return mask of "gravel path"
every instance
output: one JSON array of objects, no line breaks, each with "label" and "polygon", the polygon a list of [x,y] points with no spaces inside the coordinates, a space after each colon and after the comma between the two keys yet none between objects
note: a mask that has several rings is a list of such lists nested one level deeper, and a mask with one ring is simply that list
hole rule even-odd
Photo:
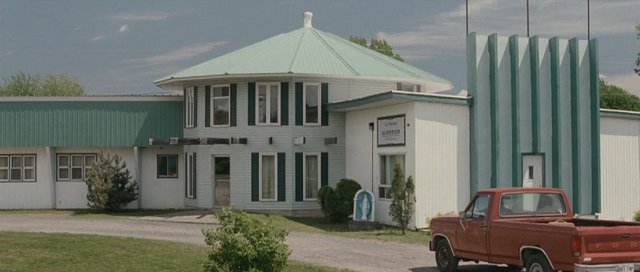
[{"label": "gravel path", "polygon": [[[297,232],[291,232],[286,240],[292,249],[291,259],[329,266],[347,268],[358,271],[393,271],[436,272],[433,255],[426,246],[371,240],[352,239],[328,235]],[[92,218],[83,218],[61,215],[1,215],[0,220],[0,231],[43,232],[53,233],[58,232],[134,237],[182,242],[205,246],[201,229],[213,228],[212,224],[179,223],[123,218],[96,219]],[[506,271],[505,269],[493,266],[479,265],[461,266],[460,271]]]}]

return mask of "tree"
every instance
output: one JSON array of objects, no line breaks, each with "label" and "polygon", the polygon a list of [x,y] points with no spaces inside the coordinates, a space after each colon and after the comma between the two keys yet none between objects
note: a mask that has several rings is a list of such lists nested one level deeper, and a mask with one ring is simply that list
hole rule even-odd
[{"label": "tree", "polygon": [[284,270],[291,252],[285,242],[285,238],[288,234],[286,230],[274,227],[269,223],[262,222],[254,218],[250,218],[245,212],[234,211],[227,207],[215,213],[219,220],[219,228],[212,230],[203,230],[206,244],[211,247],[208,254],[208,259],[204,266],[204,270],[213,272],[224,271],[276,272]]},{"label": "tree", "polygon": [[87,198],[90,208],[110,210],[119,210],[138,198],[138,185],[136,181],[131,181],[131,176],[129,171],[126,167],[126,163],[117,154],[112,156],[107,154],[100,153],[88,173],[85,182],[88,188],[88,193]]},{"label": "tree", "polygon": [[617,86],[609,84],[600,78],[599,84],[600,90],[600,107],[607,109],[623,110],[632,111],[640,111],[640,99],[636,96]]},{"label": "tree", "polygon": [[405,180],[402,168],[401,168],[400,164],[396,163],[393,170],[394,172],[394,176],[391,185],[392,202],[389,208],[389,214],[393,219],[393,221],[399,224],[402,230],[402,234],[404,235],[409,223],[413,217],[416,199],[415,196],[415,185],[412,177],[410,176]]},{"label": "tree", "polygon": [[77,80],[66,74],[48,74],[43,77],[38,74],[33,75],[22,72],[17,72],[19,73],[4,78],[3,83],[0,87],[0,96],[80,96],[85,94],[85,88]]},{"label": "tree", "polygon": [[383,39],[372,38],[368,45],[366,39],[362,37],[354,36],[350,36],[349,39],[350,41],[378,52],[385,55],[393,58],[400,61],[404,62],[404,59],[398,54],[393,52],[393,48],[389,45],[387,41]]}]

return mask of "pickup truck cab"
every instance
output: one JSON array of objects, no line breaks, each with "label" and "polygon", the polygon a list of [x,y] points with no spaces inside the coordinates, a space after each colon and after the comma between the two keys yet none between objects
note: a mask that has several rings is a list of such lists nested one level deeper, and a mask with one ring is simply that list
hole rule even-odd
[{"label": "pickup truck cab", "polygon": [[459,216],[440,217],[432,219],[430,250],[435,252],[436,261],[439,271],[452,272],[457,270],[459,261],[479,261],[506,265],[518,271],[523,267],[528,271],[540,272],[557,271],[621,271],[625,272],[640,271],[640,223],[575,218],[566,194],[562,189],[540,188],[504,188],[483,190],[477,193]]}]

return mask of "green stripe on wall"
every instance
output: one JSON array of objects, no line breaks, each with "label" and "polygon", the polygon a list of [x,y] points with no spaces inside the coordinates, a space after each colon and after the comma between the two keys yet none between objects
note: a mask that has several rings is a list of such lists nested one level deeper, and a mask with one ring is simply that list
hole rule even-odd
[{"label": "green stripe on wall", "polygon": [[590,88],[591,130],[591,164],[592,178],[591,182],[592,206],[592,213],[597,213],[601,212],[600,197],[601,193],[600,174],[600,127],[599,123],[600,119],[599,103],[600,99],[599,80],[598,51],[598,39],[591,39],[589,43],[590,79]]},{"label": "green stripe on wall", "polygon": [[298,126],[302,126],[303,124],[303,106],[304,108],[303,101],[303,83],[301,82],[295,82],[295,125]]},{"label": "green stripe on wall", "polygon": [[280,202],[285,202],[286,200],[286,159],[285,154],[284,152],[281,152],[277,153],[277,166],[278,170],[277,177],[277,201]]},{"label": "green stripe on wall", "polygon": [[251,153],[251,201],[255,202],[259,201],[259,153]]},{"label": "green stripe on wall", "polygon": [[539,104],[539,41],[538,36],[529,37],[530,61],[531,97],[531,121],[532,143],[532,153],[540,153],[540,141]]},{"label": "green stripe on wall", "polygon": [[514,35],[509,38],[511,75],[511,118],[512,122],[511,131],[511,156],[512,178],[512,187],[519,187],[521,178],[520,169],[521,169],[520,142],[520,134],[519,97],[519,41],[518,35]]},{"label": "green stripe on wall", "polygon": [[211,90],[209,85],[205,86],[205,127],[210,127],[210,110],[211,102],[210,104],[211,98]]},{"label": "green stripe on wall", "polygon": [[497,40],[497,34],[490,35],[488,40],[490,64],[490,100],[491,146],[491,188],[497,188],[500,183],[498,177],[500,176],[499,161],[499,130],[498,113],[499,105],[498,82],[498,63]]},{"label": "green stripe on wall", "polygon": [[321,83],[321,105],[320,103],[321,111],[321,125],[324,126],[328,126],[329,124],[328,103],[328,94],[329,90],[328,83]]},{"label": "green stripe on wall", "polygon": [[[230,126],[233,127],[237,126],[237,84],[230,84]],[[208,105],[211,102],[207,102]]]},{"label": "green stripe on wall", "polygon": [[248,101],[247,99],[248,111],[247,110],[248,115],[247,118],[248,122],[248,126],[254,126],[255,124],[255,119],[256,115],[255,111],[256,93],[256,86],[255,82],[249,82],[248,85]]},{"label": "green stripe on wall", "polygon": [[281,91],[280,89],[281,95],[281,125],[284,126],[288,126],[289,122],[289,82],[281,82]]},{"label": "green stripe on wall", "polygon": [[562,162],[560,158],[561,130],[560,123],[560,109],[561,103],[559,93],[559,39],[556,37],[550,39],[549,43],[551,59],[551,76],[552,122],[552,186],[555,188],[561,188],[561,171],[560,173]]},{"label": "green stripe on wall", "polygon": [[298,202],[303,201],[303,153],[299,152],[296,152],[295,155],[295,200],[296,201]]},{"label": "green stripe on wall", "polygon": [[[478,103],[474,103],[471,107],[470,115],[470,129],[471,133],[470,142],[471,163],[470,176],[471,176],[470,191],[472,197],[478,190],[478,167],[477,163],[478,159],[477,138],[478,138],[477,131],[478,114],[477,111]],[[477,36],[474,31],[467,36],[467,81],[470,94],[474,97],[477,95],[477,69],[476,65],[477,61],[476,50],[476,42]]]},{"label": "green stripe on wall", "polygon": [[570,78],[571,84],[571,119],[572,141],[572,186],[573,208],[575,213],[580,213],[581,209],[581,199],[580,184],[581,180],[580,153],[580,147],[579,118],[580,114],[579,93],[579,56],[578,39],[574,38],[569,41],[570,53],[570,70],[571,74]]}]

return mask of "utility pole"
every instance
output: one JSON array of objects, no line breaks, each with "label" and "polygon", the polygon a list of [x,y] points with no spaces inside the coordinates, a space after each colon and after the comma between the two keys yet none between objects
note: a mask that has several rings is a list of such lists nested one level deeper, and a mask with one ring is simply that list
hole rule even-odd
[{"label": "utility pole", "polygon": [[468,36],[469,32],[469,12],[468,1],[470,0],[465,0],[466,14],[466,18],[465,16],[466,20],[465,20],[466,22],[466,33]]},{"label": "utility pole", "polygon": [[587,28],[588,40],[590,40],[590,0],[588,0],[587,3]]},{"label": "utility pole", "polygon": [[526,3],[526,9],[527,25],[527,37],[530,37],[530,26],[529,9],[529,0],[527,0]]}]

